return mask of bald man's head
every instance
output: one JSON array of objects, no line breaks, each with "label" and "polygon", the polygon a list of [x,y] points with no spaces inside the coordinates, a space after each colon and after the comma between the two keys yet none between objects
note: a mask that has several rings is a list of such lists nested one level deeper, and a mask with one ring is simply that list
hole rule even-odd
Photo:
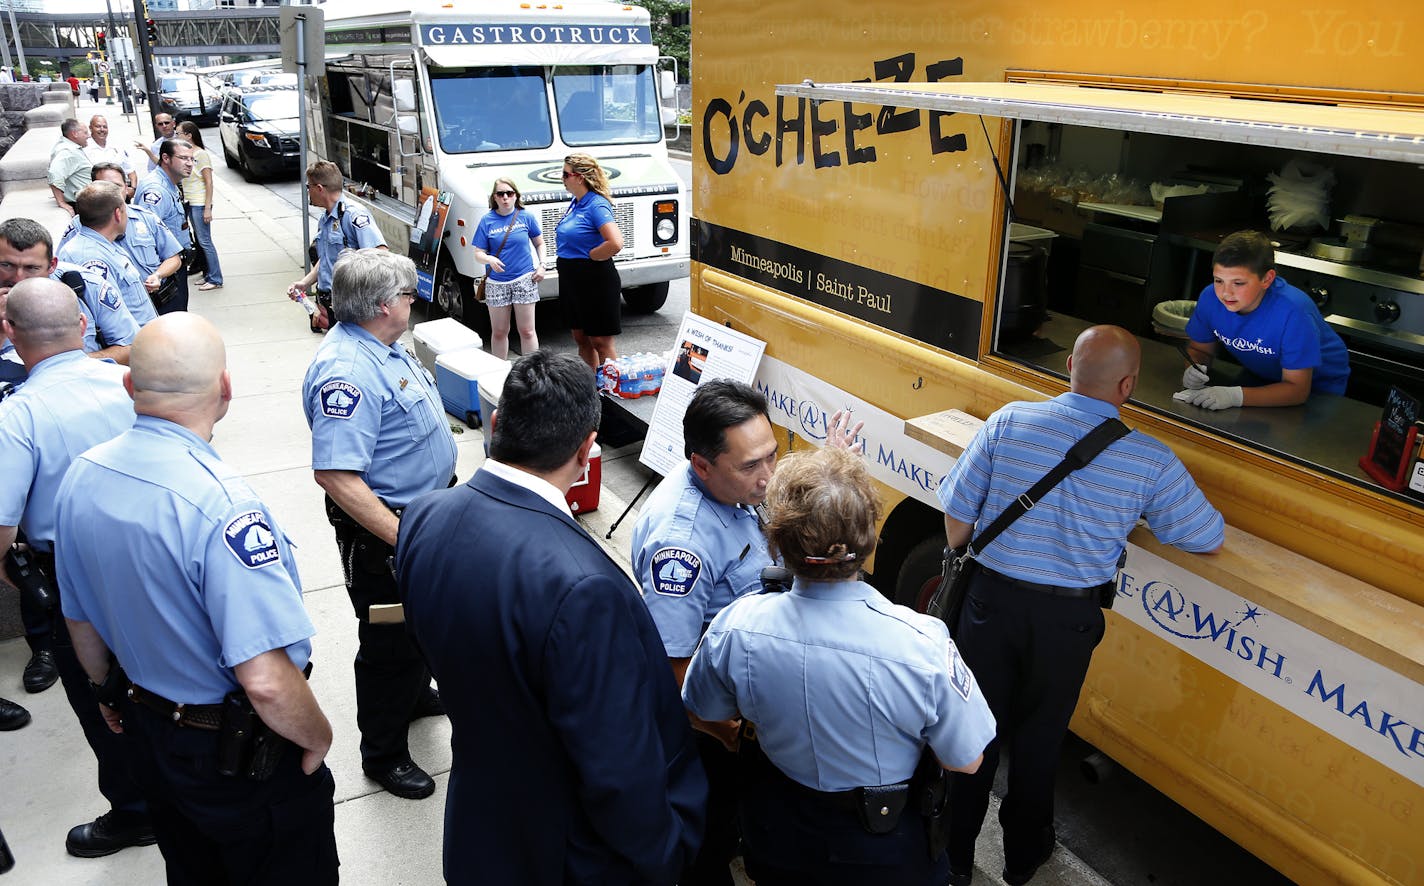
[{"label": "bald man's head", "polygon": [[5,319],[8,334],[19,350],[50,354],[82,347],[84,326],[74,291],[64,284],[46,277],[37,277],[20,281],[9,292],[5,306]]},{"label": "bald man's head", "polygon": [[1133,392],[1140,366],[1140,346],[1134,335],[1119,326],[1101,325],[1087,329],[1077,337],[1069,363],[1071,391],[1121,405]]},{"label": "bald man's head", "polygon": [[209,393],[219,385],[225,369],[225,347],[216,327],[206,319],[192,313],[176,312],[160,316],[143,327],[134,339],[130,356],[130,376],[134,395],[149,394],[164,397],[171,395],[200,395]]}]

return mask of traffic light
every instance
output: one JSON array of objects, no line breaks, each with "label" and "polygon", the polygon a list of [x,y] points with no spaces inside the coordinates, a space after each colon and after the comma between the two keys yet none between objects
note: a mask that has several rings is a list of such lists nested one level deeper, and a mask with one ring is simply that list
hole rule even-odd
[{"label": "traffic light", "polygon": [[96,49],[101,53],[106,52],[106,34],[102,31],[95,32]]},{"label": "traffic light", "polygon": [[147,38],[150,45],[154,46],[159,45],[158,32],[155,20],[150,18],[146,20]]}]

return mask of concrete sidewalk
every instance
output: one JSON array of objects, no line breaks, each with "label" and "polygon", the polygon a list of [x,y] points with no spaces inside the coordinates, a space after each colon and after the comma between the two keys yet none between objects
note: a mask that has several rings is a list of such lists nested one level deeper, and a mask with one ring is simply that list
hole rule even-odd
[{"label": "concrete sidewalk", "polygon": [[[387,794],[361,773],[351,663],[356,650],[356,631],[321,493],[311,477],[309,435],[300,404],[300,382],[321,338],[309,332],[304,312],[285,297],[287,286],[302,275],[303,240],[300,211],[268,190],[245,183],[238,171],[225,169],[215,130],[211,130],[216,184],[213,236],[223,264],[225,284],[219,291],[191,292],[190,309],[214,321],[224,336],[235,396],[227,417],[217,426],[213,443],[226,462],[241,472],[294,540],[308,610],[316,627],[311,684],[334,728],[335,740],[327,759],[336,779],[336,829],[344,883],[375,886],[441,883],[444,797],[450,769],[449,724],[444,718],[422,719],[410,728],[412,757],[436,779],[437,794],[423,801],[406,801]],[[107,810],[97,789],[94,760],[58,685],[37,696],[24,694],[20,675],[30,652],[21,638],[0,642],[0,694],[30,709],[34,722],[19,731],[0,734],[0,826],[18,862],[3,884],[146,884],[164,881],[162,859],[156,847],[129,849],[104,859],[82,860],[67,856],[63,842],[68,829]],[[15,190],[0,203],[0,219],[24,215],[42,222],[57,236],[69,221],[44,188]],[[578,518],[626,569],[632,516],[609,543],[602,537],[625,505],[605,487],[599,510]],[[85,97],[78,108],[82,120],[98,112],[109,118],[112,139],[124,145],[153,139],[142,107],[143,133],[114,106],[92,104]],[[1062,847],[1034,881],[1042,885],[1102,883]],[[977,882],[996,883],[1002,864],[995,802],[979,841]],[[483,460],[483,436],[451,418],[457,437],[459,478],[468,478]],[[549,341],[558,349],[572,349],[568,341]],[[146,165],[135,151],[140,175]]]}]

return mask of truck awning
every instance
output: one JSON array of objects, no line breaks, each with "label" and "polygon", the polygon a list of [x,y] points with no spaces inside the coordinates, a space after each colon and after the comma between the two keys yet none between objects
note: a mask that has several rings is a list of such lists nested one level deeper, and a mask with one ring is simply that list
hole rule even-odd
[{"label": "truck awning", "polygon": [[1053,84],[988,82],[811,84],[776,86],[778,96],[960,113],[1170,135],[1415,163],[1424,162],[1424,113],[1412,110],[1234,98],[1223,95],[1101,88]]},{"label": "truck awning", "polygon": [[426,45],[421,47],[432,66],[448,68],[479,67],[498,67],[518,65],[591,65],[624,64],[657,64],[658,50],[651,46],[567,44],[551,44],[537,45]]}]

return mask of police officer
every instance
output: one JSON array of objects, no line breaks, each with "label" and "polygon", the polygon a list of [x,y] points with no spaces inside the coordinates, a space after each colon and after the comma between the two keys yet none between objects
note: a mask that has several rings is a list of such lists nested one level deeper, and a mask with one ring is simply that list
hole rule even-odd
[{"label": "police officer", "polygon": [[[706,625],[732,600],[759,589],[761,569],[772,563],[755,507],[761,503],[776,464],[777,448],[764,396],[745,383],[716,379],[702,383],[691,398],[683,418],[684,444],[688,462],[672,470],[651,495],[635,522],[632,540],[634,573],[642,586],[643,597],[662,638],[679,686]],[[698,723],[697,740],[710,785],[707,835],[695,863],[683,875],[682,884],[731,884],[729,865],[737,846],[733,759],[738,723]],[[827,441],[838,448],[850,445],[860,429],[843,430],[849,416],[836,413]]]},{"label": "police officer", "polygon": [[[335,262],[344,249],[386,248],[386,242],[369,213],[357,204],[347,202],[343,190],[344,180],[340,168],[330,161],[316,161],[307,168],[306,183],[310,203],[325,210],[319,222],[315,242],[317,260],[308,273],[289,287],[288,294],[295,299],[299,294],[307,292],[315,296],[317,304],[329,310],[331,303],[332,279]],[[314,317],[312,331],[323,331]]]},{"label": "police officer", "polygon": [[[161,157],[161,147],[164,142],[174,137],[176,129],[176,122],[170,114],[161,112],[153,116],[154,130],[157,137],[151,144],[138,140],[133,140],[133,145],[143,151],[147,158],[147,171],[151,172],[159,165]],[[142,97],[144,92],[138,91],[138,95]]]},{"label": "police officer", "polygon": [[118,288],[130,313],[141,326],[155,318],[157,314],[143,275],[127,252],[115,242],[124,235],[128,222],[128,211],[121,186],[110,182],[96,182],[85,187],[76,198],[77,233],[67,241],[62,240],[58,252],[59,259],[84,267],[99,274]]},{"label": "police officer", "polygon": [[61,583],[70,590],[62,605],[92,689],[88,705],[128,740],[152,808],[154,825],[170,883],[337,883],[332,774],[322,762],[332,740],[331,728],[303,676],[315,631],[304,609],[292,549],[280,527],[241,477],[219,459],[209,442],[232,397],[222,341],[211,322],[184,312],[161,318],[143,329],[134,344],[132,368],[125,381],[138,416],[131,430],[77,458],[58,493],[56,555]]},{"label": "police officer", "polygon": [[689,667],[683,689],[684,701],[692,715],[712,722],[744,717],[752,723],[739,753],[742,775],[740,805],[747,872],[761,886],[849,884],[856,886],[941,886],[949,872],[942,842],[930,843],[931,829],[938,824],[922,805],[924,794],[943,797],[943,769],[973,772],[994,732],[993,717],[941,621],[889,602],[857,575],[876,547],[879,500],[863,462],[846,451],[829,448],[789,455],[772,478],[767,492],[767,538],[795,579],[789,593],[753,594],[732,602],[713,619]]},{"label": "police officer", "polygon": [[334,527],[349,594],[358,620],[360,647],[354,664],[363,771],[389,792],[409,800],[428,797],[435,784],[410,758],[407,740],[408,722],[416,717],[444,712],[429,675],[403,624],[372,622],[371,606],[401,602],[387,559],[393,555],[401,511],[416,495],[452,484],[457,451],[432,378],[397,341],[407,328],[417,281],[412,260],[378,249],[363,249],[341,257],[333,275],[334,311],[337,321],[309,367],[303,385],[303,408],[312,433],[312,464],[316,481],[327,492],[327,510]]},{"label": "police officer", "polygon": [[[0,517],[0,550],[8,550],[22,529],[36,564],[49,579],[54,580],[53,550],[58,534],[54,499],[65,471],[82,452],[127,430],[134,421],[133,407],[123,386],[123,368],[107,362],[86,359],[80,347],[83,323],[73,292],[60,282],[42,279],[20,281],[7,295],[4,329],[31,372],[20,390],[0,404]],[[63,619],[55,617],[52,647],[59,674],[69,701],[97,758],[99,789],[112,806],[109,812],[70,830],[65,846],[71,855],[88,858],[109,855],[128,846],[152,844],[154,838],[142,792],[131,776],[128,746],[107,728],[94,703]],[[86,540],[99,556],[108,557],[115,549],[107,540]],[[85,489],[86,503],[96,507],[107,500],[94,489]],[[61,578],[56,587],[62,604],[69,587]],[[132,502],[106,499],[127,509]]]},{"label": "police officer", "polygon": [[25,279],[48,276],[69,285],[78,298],[81,312],[86,321],[82,349],[93,358],[110,359],[122,364],[127,363],[129,346],[139,329],[118,291],[97,274],[67,262],[61,262],[53,255],[50,234],[43,226],[28,218],[12,218],[0,223],[0,289],[6,289]]},{"label": "police officer", "polygon": [[[176,275],[182,271],[182,249],[177,240],[157,216],[146,207],[131,203],[127,207],[127,222],[124,230],[114,241],[126,253],[141,275],[144,288],[149,294],[149,312],[154,312],[151,306],[154,300],[165,300],[167,290],[177,285]],[[94,182],[107,181],[124,186],[123,168],[107,161],[94,164],[92,172]],[[75,217],[60,238],[60,249],[78,234],[80,221]]]},{"label": "police officer", "polygon": [[[1206,500],[1176,456],[1164,445],[1136,431],[1115,441],[1089,463],[1071,473],[982,550],[958,620],[956,641],[980,683],[1000,729],[977,773],[952,779],[949,851],[954,884],[970,883],[975,843],[985,814],[1002,743],[1011,756],[1011,778],[999,815],[1003,828],[1006,884],[1027,883],[1054,849],[1053,792],[1058,755],[1093,652],[1105,632],[1100,597],[1110,592],[1127,536],[1142,516],[1159,541],[1195,553],[1213,553],[1223,542],[1223,518]],[[992,415],[942,481],[937,494],[946,512],[946,534],[951,547],[964,545],[1061,461],[1068,449],[1106,419],[1115,418],[1136,387],[1141,348],[1132,334],[1117,326],[1095,326],[1079,335],[1069,361],[1070,391],[1043,403],[1010,403]]]},{"label": "police officer", "polygon": [[[158,147],[158,165],[141,178],[133,199],[134,203],[148,208],[154,212],[177,240],[180,247],[186,251],[192,245],[179,183],[185,177],[192,173],[194,148],[189,141],[168,137]],[[187,310],[188,298],[187,275],[180,271],[177,275],[177,290],[174,296],[157,307],[160,314]]]}]

